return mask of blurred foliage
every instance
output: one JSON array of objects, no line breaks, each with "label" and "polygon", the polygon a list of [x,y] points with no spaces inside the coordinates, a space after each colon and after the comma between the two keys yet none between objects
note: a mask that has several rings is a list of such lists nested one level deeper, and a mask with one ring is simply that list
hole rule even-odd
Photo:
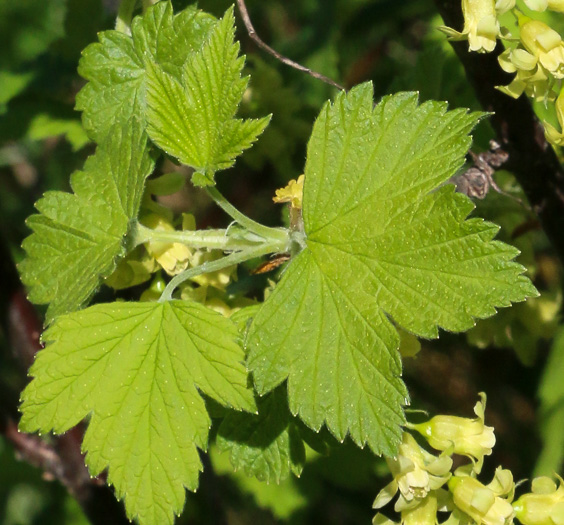
[{"label": "blurred foliage", "polygon": [[[506,452],[497,459],[523,477],[529,476],[537,459],[536,473],[562,472],[564,450],[564,331],[559,314],[562,300],[560,266],[510,173],[496,174],[497,183],[510,197],[491,191],[484,201],[478,201],[476,214],[501,225],[500,238],[522,250],[520,262],[526,266],[542,294],[540,298],[501,312],[461,337],[443,333],[439,342],[425,343],[415,358],[406,358],[408,386],[412,387],[414,405],[436,413],[461,413],[474,403],[478,390],[488,391],[492,421],[498,431],[498,448]],[[24,223],[38,197],[47,189],[68,189],[68,178],[92,150],[74,107],[74,97],[84,82],[75,72],[82,48],[96,40],[96,32],[113,27],[117,2],[109,0],[0,0],[0,232],[18,261],[21,241],[28,233]],[[448,100],[450,107],[480,107],[448,42],[435,28],[440,22],[432,0],[249,0],[247,7],[259,36],[281,53],[332,78],[348,87],[371,78],[377,96],[401,90],[419,90],[421,99]],[[198,493],[190,496],[179,524],[218,523],[220,513],[228,524],[322,523],[339,525],[371,523],[373,497],[388,481],[382,461],[346,442],[344,446],[331,442],[326,455],[308,450],[307,463],[300,478],[291,478],[278,485],[264,485],[238,471],[233,474],[227,455],[213,450]],[[272,125],[219,185],[241,211],[270,225],[287,221],[286,211],[272,203],[274,191],[302,173],[306,144],[315,115],[335,89],[278,62],[257,48],[238,21],[238,35],[247,58],[246,71],[253,76],[240,113],[247,118],[273,113]],[[0,439],[0,525],[52,524],[75,525],[87,523],[77,504],[57,482],[43,481],[41,472],[16,459],[10,444]],[[196,214],[199,226],[226,226],[226,217],[211,206],[200,191],[186,187],[171,196],[157,197],[179,215],[182,211]],[[0,338],[0,381],[17,392],[24,382],[18,369],[10,362],[7,341]],[[252,277],[244,268],[233,286],[261,299],[272,275]],[[473,150],[486,150],[493,133],[486,122],[477,129]],[[220,16],[233,0],[200,0],[199,7]],[[161,161],[158,174],[182,170],[167,161]],[[529,426],[530,432],[515,436],[513,422]],[[537,431],[528,415],[538,403]],[[180,0],[173,2],[179,8],[192,2]],[[552,25],[564,29],[561,16]],[[441,379],[422,383],[422,377]]]}]

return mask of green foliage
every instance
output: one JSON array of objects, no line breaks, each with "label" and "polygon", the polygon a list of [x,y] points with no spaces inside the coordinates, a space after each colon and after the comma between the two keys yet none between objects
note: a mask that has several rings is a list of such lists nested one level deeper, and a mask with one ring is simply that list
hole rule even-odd
[{"label": "green foliage", "polygon": [[[102,33],[83,52],[78,71],[88,81],[76,98],[85,129],[69,114],[21,103],[29,114],[19,136],[36,141],[63,133],[76,151],[93,139],[98,149],[71,178],[71,192],[47,191],[28,223],[33,233],[23,242],[25,257],[19,268],[33,302],[48,305],[44,346],[31,370],[32,381],[23,393],[21,430],[62,433],[85,418],[89,422],[82,447],[92,476],[108,470],[108,481],[125,504],[128,516],[144,525],[170,524],[185,504],[185,489],[197,490],[202,453],[212,448],[212,464],[221,473],[230,472],[236,487],[280,518],[308,524],[304,509],[330,486],[335,501],[367,485],[372,499],[377,454],[396,457],[410,394],[401,378],[403,358],[420,350],[416,337],[437,338],[440,329],[457,332],[537,292],[516,261],[517,249],[493,239],[499,227],[478,218],[467,219],[474,205],[445,182],[462,166],[471,141],[469,134],[483,114],[448,109],[444,102],[419,103],[413,91],[385,97],[375,107],[372,84],[364,83],[326,103],[318,117],[307,147],[303,210],[291,209],[290,228],[269,228],[246,217],[211,187],[207,192],[235,223],[224,230],[195,230],[195,223],[212,221],[199,194],[184,187],[189,174],[195,186],[212,186],[217,171],[234,167],[226,181],[240,195],[258,196],[247,207],[260,217],[259,196],[271,207],[268,176],[297,177],[302,170],[303,148],[313,116],[331,88],[300,77],[300,90],[286,79],[297,72],[277,71],[255,59],[256,81],[250,85],[236,39],[232,8],[220,19],[190,6],[175,14],[170,0],[143,7],[141,15]],[[303,62],[337,74],[340,63],[350,63],[352,44],[344,52],[329,23],[341,25],[335,5],[295,4],[296,18],[320,17],[317,47],[314,33],[295,45],[306,55]],[[404,39],[384,61],[404,72],[397,84],[408,90],[427,80],[425,99],[446,91],[441,75],[454,77],[449,95],[456,96],[463,81],[450,55],[437,50],[420,54],[412,71],[403,71],[409,55]],[[340,4],[343,15],[356,29],[364,13],[377,12],[377,32],[393,39],[385,11],[423,13],[387,0],[374,8],[368,0]],[[234,265],[267,254],[291,254],[290,262],[268,282],[241,270],[238,284]],[[36,72],[0,71],[0,103],[13,108],[35,79]],[[72,23],[81,11],[78,0],[59,4],[68,9],[69,39],[59,43],[62,55],[73,56],[92,24],[86,19]],[[242,167],[252,166],[257,177],[244,176],[235,161],[267,127],[272,110],[274,124]],[[86,307],[103,281],[120,301]],[[260,8],[277,24],[273,38],[284,38],[286,26],[272,2]],[[562,451],[556,418],[547,427],[547,443]],[[54,29],[32,55],[45,52],[57,34]],[[190,505],[195,523],[207,521]],[[100,8],[89,2],[84,11],[93,15]],[[322,501],[314,513],[333,511]],[[0,134],[8,134],[12,121],[4,121]],[[526,264],[532,259],[533,246],[527,243]],[[353,497],[349,506],[368,510]],[[505,332],[496,317],[494,333]],[[371,43],[375,35],[355,35]],[[173,167],[169,157],[189,167]],[[393,77],[385,71],[375,78]],[[518,227],[523,214],[509,228]],[[507,213],[498,218],[504,227]]]},{"label": "green foliage", "polygon": [[378,454],[394,455],[404,421],[402,405],[407,403],[407,392],[400,378],[399,337],[387,314],[402,327],[423,337],[437,337],[437,327],[459,332],[473,326],[473,318],[494,315],[495,309],[537,294],[520,265],[511,261],[518,253],[514,248],[492,240],[498,228],[479,219],[464,220],[473,207],[468,199],[447,186],[429,193],[447,180],[461,164],[469,143],[468,133],[482,115],[456,110],[447,113],[445,104],[430,102],[417,107],[417,95],[407,93],[385,98],[373,109],[371,85],[365,84],[339,95],[333,105],[326,105],[317,120],[308,146],[303,207],[307,247],[294,259],[280,283],[254,319],[248,336],[249,362],[259,394],[265,394],[288,377],[289,408],[315,430],[325,422],[339,440],[348,434],[361,446],[367,443]]},{"label": "green foliage", "polygon": [[31,216],[28,220],[28,225],[34,232],[23,243],[27,256],[20,266],[22,280],[30,290],[29,298],[37,304],[49,303],[47,322],[51,321],[57,316],[80,308],[88,301],[98,287],[102,278],[110,275],[115,268],[117,258],[125,255],[124,239],[132,219],[136,218],[141,201],[145,179],[152,171],[153,163],[149,155],[146,134],[138,121],[133,120],[127,125],[116,124],[99,146],[95,154],[88,159],[83,171],[75,172],[70,179],[74,194],[56,191],[46,193],[35,205],[41,214]]},{"label": "green foliage", "polygon": [[231,9],[214,29],[206,43],[199,52],[189,57],[178,80],[161,69],[155,68],[148,69],[147,91],[148,117],[148,132],[152,140],[163,150],[196,170],[192,180],[198,186],[214,184],[214,172],[232,166],[235,158],[245,149],[249,148],[269,122],[270,118],[239,120],[234,117],[248,82],[248,77],[241,78],[240,74],[244,63],[244,57],[238,57],[239,45],[234,42],[234,17]]},{"label": "green foliage", "polygon": [[200,49],[216,22],[214,17],[190,7],[174,17],[171,2],[160,2],[146,11],[145,15],[134,20],[131,30],[131,36],[112,30],[99,33],[99,43],[92,44],[85,49],[79,65],[79,73],[89,81],[77,96],[76,100],[78,109],[83,111],[83,124],[92,138],[98,142],[102,139],[116,121],[127,123],[134,115],[145,124],[146,108],[146,100],[147,66],[158,64],[165,71],[178,77],[183,65],[189,56]]},{"label": "green foliage", "polygon": [[239,413],[230,413],[224,419],[220,427],[217,442],[220,451],[230,451],[230,459],[235,470],[243,469],[245,473],[267,483],[276,482],[286,479],[291,472],[299,476],[302,472],[305,461],[305,448],[297,427],[288,409],[286,388],[280,387],[257,401],[258,415]]},{"label": "green foliage", "polygon": [[184,486],[195,491],[201,466],[197,448],[206,450],[210,420],[199,390],[225,406],[252,411],[256,410],[251,390],[247,389],[247,373],[242,363],[243,351],[235,342],[237,332],[234,323],[198,303],[174,301],[165,303],[120,303],[95,305],[83,311],[59,317],[43,336],[48,346],[38,356],[30,372],[34,378],[23,394],[21,429],[30,432],[39,430],[63,433],[91,413],[83,445],[89,470],[95,476],[109,466],[108,482],[114,485],[119,498],[125,497],[128,517],[137,518],[141,524],[172,524],[174,514],[181,513],[185,497]]}]

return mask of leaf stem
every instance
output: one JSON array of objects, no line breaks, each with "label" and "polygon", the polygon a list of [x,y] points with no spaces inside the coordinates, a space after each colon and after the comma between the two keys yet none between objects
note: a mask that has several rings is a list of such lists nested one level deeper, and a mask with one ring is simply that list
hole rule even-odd
[{"label": "leaf stem", "polygon": [[271,244],[267,243],[236,252],[217,260],[204,263],[198,266],[185,271],[181,274],[177,275],[168,283],[159,300],[161,302],[172,300],[172,295],[175,289],[181,284],[187,280],[204,273],[214,272],[239,263],[277,251],[278,247],[275,243]]},{"label": "leaf stem", "polygon": [[138,0],[122,0],[119,7],[115,27],[116,30],[131,36],[131,24],[133,16],[134,11],[136,7]]},{"label": "leaf stem", "polygon": [[284,228],[274,228],[265,226],[251,219],[242,213],[230,203],[219,191],[215,186],[209,186],[205,188],[210,196],[216,203],[221,208],[240,225],[263,238],[271,240],[278,239],[278,240],[288,242],[288,231]]}]

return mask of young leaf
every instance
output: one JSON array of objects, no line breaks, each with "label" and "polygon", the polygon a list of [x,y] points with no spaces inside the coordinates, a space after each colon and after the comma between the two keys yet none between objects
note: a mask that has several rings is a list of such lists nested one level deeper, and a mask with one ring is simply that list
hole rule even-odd
[{"label": "young leaf", "polygon": [[318,429],[324,422],[339,440],[349,434],[358,445],[368,444],[375,452],[393,456],[400,439],[407,393],[401,378],[398,334],[388,317],[409,332],[425,337],[437,337],[439,327],[455,332],[471,328],[474,319],[493,315],[496,308],[538,294],[519,264],[511,261],[519,251],[492,239],[499,228],[480,219],[464,220],[473,207],[468,198],[454,192],[453,185],[436,188],[446,181],[462,163],[471,140],[467,134],[481,117],[461,110],[447,111],[444,103],[430,102],[417,106],[417,94],[407,92],[385,98],[373,108],[371,84],[367,83],[339,95],[333,105],[327,104],[318,117],[308,146],[303,203],[307,247],[291,262],[282,280],[258,312],[248,333],[249,365],[261,396],[288,378],[289,405],[311,428]]},{"label": "young leaf", "polygon": [[71,178],[71,184],[74,194],[57,191],[47,192],[35,205],[41,214],[31,216],[26,223],[34,231],[22,244],[27,256],[19,266],[23,283],[28,287],[30,300],[37,304],[49,303],[46,319],[48,323],[58,315],[75,310],[83,306],[99,286],[101,278],[110,275],[115,267],[117,258],[125,254],[124,241],[131,220],[137,216],[141,200],[145,178],[152,172],[153,164],[148,152],[147,136],[138,121],[133,120],[127,125],[115,125],[93,155],[87,161],[83,171],[76,171]]},{"label": "young leaf", "polygon": [[163,1],[149,8],[142,17],[138,17],[132,22],[132,36],[114,30],[104,31],[99,34],[99,43],[92,44],[85,49],[79,65],[79,73],[89,81],[76,97],[78,109],[83,111],[83,123],[92,138],[98,142],[103,138],[115,121],[125,122],[134,116],[145,122],[145,90],[146,80],[145,67],[149,64],[158,64],[166,71],[180,78],[180,71],[188,56],[201,48],[211,29],[218,23],[213,16],[202,12],[190,6],[174,17],[171,1]]},{"label": "young leaf", "polygon": [[243,469],[248,476],[253,476],[262,481],[279,483],[292,472],[299,476],[305,463],[305,447],[288,409],[286,388],[280,387],[258,401],[258,415],[230,412],[219,427],[217,442],[220,452],[230,451],[230,460],[235,470]]},{"label": "young leaf", "polygon": [[269,118],[240,120],[234,117],[248,82],[248,77],[240,78],[245,57],[238,57],[239,44],[234,41],[234,20],[232,8],[215,27],[204,46],[196,53],[189,56],[183,69],[183,77],[178,79],[157,66],[147,66],[147,104],[148,132],[151,139],[163,150],[196,170],[193,182],[198,185],[214,185],[214,172],[231,167],[236,157],[251,146],[269,122]]},{"label": "young leaf", "polygon": [[30,373],[34,378],[23,393],[21,429],[30,433],[37,430],[63,433],[90,414],[90,420],[83,444],[90,472],[95,476],[109,466],[108,482],[114,485],[119,498],[125,497],[126,509],[130,519],[137,518],[142,525],[161,525],[173,522],[173,516],[182,510],[185,497],[184,486],[195,491],[201,466],[198,449],[206,450],[210,420],[199,390],[225,406],[256,411],[252,390],[248,389],[243,351],[236,342],[237,330],[230,320],[198,303],[173,301],[163,302],[99,304],[81,311],[59,317],[43,336],[48,345],[39,353]]}]

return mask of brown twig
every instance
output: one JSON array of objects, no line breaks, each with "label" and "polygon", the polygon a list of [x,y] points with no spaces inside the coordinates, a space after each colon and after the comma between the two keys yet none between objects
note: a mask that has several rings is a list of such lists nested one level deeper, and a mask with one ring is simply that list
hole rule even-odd
[{"label": "brown twig", "polygon": [[[493,112],[490,121],[497,135],[498,142],[509,156],[504,168],[512,172],[522,187],[532,208],[561,260],[564,262],[564,172],[552,148],[545,140],[543,127],[535,115],[527,98],[523,96],[515,100],[495,89],[496,85],[507,85],[513,77],[505,72],[498,65],[497,56],[504,50],[500,42],[494,52],[481,54],[468,51],[468,42],[450,42],[464,68],[469,82],[472,86],[484,110]],[[463,15],[460,0],[435,0],[438,10],[447,26],[461,30],[463,26]]]},{"label": "brown twig", "polygon": [[293,68],[303,72],[311,76],[340,90],[344,90],[345,88],[333,80],[296,62],[282,55],[268,45],[258,36],[250,19],[244,0],[237,0],[237,4],[240,14],[250,38],[262,49],[273,56],[281,62]]}]

